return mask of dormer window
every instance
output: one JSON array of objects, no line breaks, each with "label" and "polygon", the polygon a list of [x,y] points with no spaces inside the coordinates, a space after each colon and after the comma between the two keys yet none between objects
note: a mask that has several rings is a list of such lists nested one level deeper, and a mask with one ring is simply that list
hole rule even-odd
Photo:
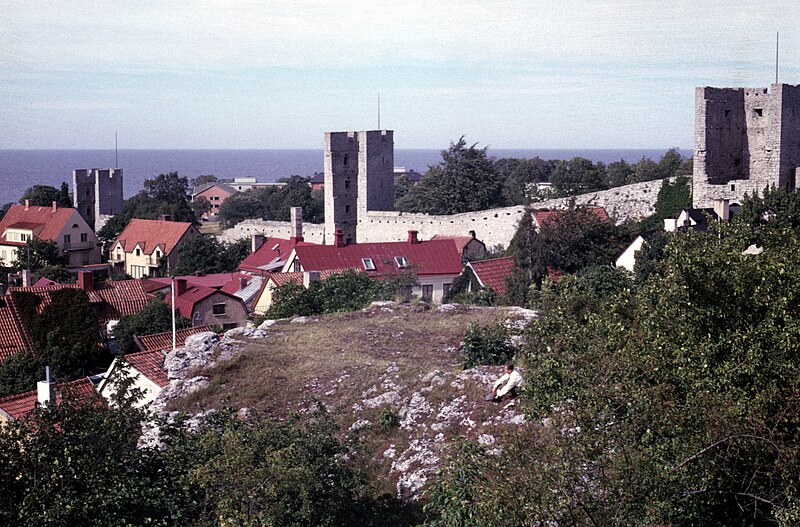
[{"label": "dormer window", "polygon": [[370,258],[364,258],[362,259],[362,263],[363,265],[365,270],[370,271],[375,270],[376,268],[374,263],[372,259]]},{"label": "dormer window", "polygon": [[141,252],[139,248],[136,248],[135,250],[135,254],[136,256],[140,256],[141,254]]},{"label": "dormer window", "polygon": [[395,259],[396,263],[399,268],[403,268],[407,267],[408,263],[406,259],[402,256],[396,256]]},{"label": "dormer window", "polygon": [[280,245],[281,244],[277,243],[270,249],[273,251],[279,250],[278,249]]}]

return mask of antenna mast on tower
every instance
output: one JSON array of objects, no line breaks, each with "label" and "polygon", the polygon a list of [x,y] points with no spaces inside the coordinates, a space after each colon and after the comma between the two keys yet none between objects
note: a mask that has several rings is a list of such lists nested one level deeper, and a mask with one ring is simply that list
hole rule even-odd
[{"label": "antenna mast on tower", "polygon": [[115,133],[115,168],[119,168],[118,159],[118,135],[116,131]]},{"label": "antenna mast on tower", "polygon": [[778,69],[779,47],[779,32],[776,32],[776,52],[775,73],[775,82],[777,85],[778,81]]},{"label": "antenna mast on tower", "polygon": [[380,110],[380,94],[378,91],[377,98],[377,108],[378,126],[378,130],[382,129],[381,128],[381,122],[380,117],[381,119]]}]

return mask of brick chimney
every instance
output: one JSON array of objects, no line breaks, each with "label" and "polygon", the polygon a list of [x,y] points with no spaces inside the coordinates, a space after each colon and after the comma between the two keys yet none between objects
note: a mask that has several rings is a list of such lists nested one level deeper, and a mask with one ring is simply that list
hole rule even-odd
[{"label": "brick chimney", "polygon": [[51,402],[55,403],[56,399],[56,384],[51,379],[50,370],[50,366],[45,366],[45,380],[37,382],[37,401],[39,406],[46,406]]},{"label": "brick chimney", "polygon": [[164,214],[159,216],[159,220],[164,221],[171,221],[171,215]]},{"label": "brick chimney", "polygon": [[52,212],[56,212],[58,208],[58,204],[57,201],[52,201]]},{"label": "brick chimney", "polygon": [[24,202],[24,210],[26,210],[26,211],[30,209],[30,200],[28,199],[27,198]]},{"label": "brick chimney", "polygon": [[264,243],[266,239],[264,235],[260,234],[251,234],[251,253],[256,252]]},{"label": "brick chimney", "polygon": [[408,242],[411,244],[416,244],[420,243],[419,239],[418,238],[418,231],[414,230],[409,230],[408,233]]},{"label": "brick chimney", "polygon": [[177,278],[175,281],[176,285],[176,289],[175,293],[176,297],[181,295],[185,293],[187,289],[187,280],[183,278]]},{"label": "brick chimney", "polygon": [[476,239],[476,231],[472,230],[469,231],[470,236],[474,239]]},{"label": "brick chimney", "polygon": [[93,283],[93,277],[92,272],[88,271],[78,271],[77,283],[79,288],[87,292],[90,292],[94,290]]},{"label": "brick chimney", "polygon": [[290,239],[294,242],[299,242],[303,241],[302,207],[290,207],[290,220],[291,230]]},{"label": "brick chimney", "polygon": [[342,247],[345,245],[343,232],[341,228],[336,228],[334,234],[334,246],[337,247]]},{"label": "brick chimney", "polygon": [[239,288],[240,290],[244,289],[247,285],[249,281],[248,279],[244,277],[240,277],[239,282],[240,282],[240,286]]}]

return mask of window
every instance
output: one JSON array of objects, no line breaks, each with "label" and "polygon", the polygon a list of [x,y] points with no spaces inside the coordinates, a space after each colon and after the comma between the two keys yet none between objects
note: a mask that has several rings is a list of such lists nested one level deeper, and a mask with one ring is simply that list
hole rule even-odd
[{"label": "window", "polygon": [[135,251],[135,255],[138,256],[142,255],[141,254],[141,252],[139,248],[138,247]]},{"label": "window", "polygon": [[349,155],[347,154],[346,153],[343,160],[343,164],[346,166],[348,165]]},{"label": "window", "polygon": [[763,115],[763,109],[761,108],[755,108],[754,110],[754,114],[759,117],[762,117]]},{"label": "window", "polygon": [[87,242],[88,240],[88,233],[82,233],[81,232],[80,237],[81,242]]},{"label": "window", "polygon": [[362,258],[362,263],[366,271],[374,270],[376,269],[375,265],[372,259],[370,258]]},{"label": "window", "polygon": [[452,283],[444,283],[442,287],[443,294],[443,298],[447,296],[452,285]]},{"label": "window", "polygon": [[731,184],[730,187],[730,189],[731,191],[735,191],[735,184]]},{"label": "window", "polygon": [[349,180],[345,180],[345,189],[349,189],[350,187],[350,182]]},{"label": "window", "polygon": [[224,323],[222,327],[223,331],[227,331],[231,329],[233,329],[237,327],[237,324],[235,323]]},{"label": "window", "polygon": [[345,213],[349,213],[350,211],[350,205],[345,205]]},{"label": "window", "polygon": [[72,227],[74,229],[79,227],[78,224],[73,224]]},{"label": "window", "polygon": [[407,260],[402,256],[397,256],[396,255],[395,260],[399,268],[403,268],[407,267]]},{"label": "window", "polygon": [[421,289],[422,293],[422,299],[428,301],[432,300],[433,292],[433,285],[422,285]]},{"label": "window", "polygon": [[64,244],[69,244],[71,241],[71,235],[67,234],[63,236],[63,240]]},{"label": "window", "polygon": [[225,315],[226,304],[224,303],[216,303],[218,304],[213,304],[212,309],[212,314],[215,315]]},{"label": "window", "polygon": [[83,251],[82,254],[82,265],[88,265],[89,263],[89,252],[85,251]]}]

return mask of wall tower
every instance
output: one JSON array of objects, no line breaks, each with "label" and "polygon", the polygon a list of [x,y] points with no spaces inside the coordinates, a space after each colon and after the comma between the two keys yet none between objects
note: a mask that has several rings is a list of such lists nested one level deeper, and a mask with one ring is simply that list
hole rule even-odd
[{"label": "wall tower", "polygon": [[693,207],[698,208],[711,207],[716,200],[724,199],[740,204],[745,194],[761,193],[769,185],[794,190],[800,181],[798,170],[800,166],[800,85],[774,84],[769,88],[724,88],[696,87],[695,112],[695,139],[693,189]]},{"label": "wall tower", "polygon": [[326,244],[334,244],[334,230],[341,229],[345,243],[353,243],[357,241],[357,225],[361,218],[365,217],[367,211],[393,211],[394,193],[394,183],[393,168],[394,161],[393,140],[393,132],[389,130],[355,132],[326,132],[324,150],[325,194],[325,220]]},{"label": "wall tower", "polygon": [[73,171],[73,178],[72,185],[74,206],[92,229],[96,231],[100,229],[107,219],[114,215],[121,213],[123,208],[123,170],[119,168],[112,169],[78,169]]}]

